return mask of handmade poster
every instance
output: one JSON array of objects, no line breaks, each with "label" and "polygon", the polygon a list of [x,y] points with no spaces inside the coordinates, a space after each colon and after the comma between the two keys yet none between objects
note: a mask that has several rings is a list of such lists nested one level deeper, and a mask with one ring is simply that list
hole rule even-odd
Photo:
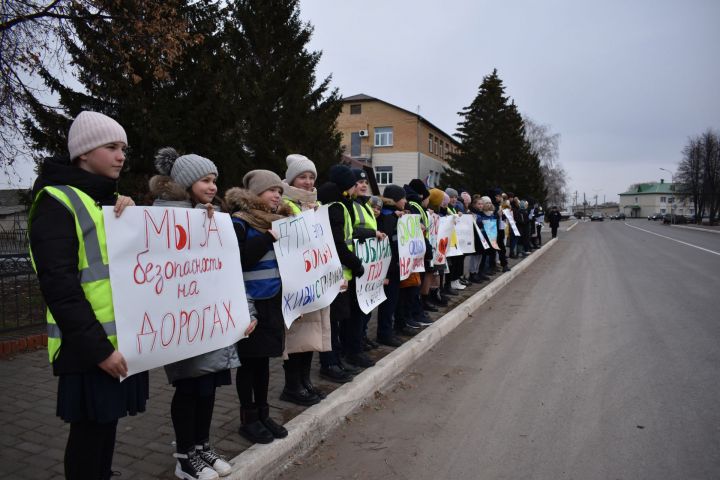
[{"label": "handmade poster", "polygon": [[459,215],[449,215],[443,218],[450,218],[452,221],[452,229],[449,237],[449,241],[448,250],[446,254],[446,257],[460,256],[464,254],[459,247],[459,243],[457,234],[456,229],[457,222],[459,218]]},{"label": "handmade poster", "polygon": [[368,314],[376,307],[386,300],[383,284],[386,278],[392,255],[389,239],[387,237],[380,241],[375,238],[367,239],[363,242],[355,239],[355,253],[362,262],[365,270],[363,275],[356,279],[356,293],[359,306],[364,313]]},{"label": "handmade poster", "polygon": [[515,236],[519,237],[520,233],[515,222],[512,211],[511,209],[504,209],[503,212]]},{"label": "handmade poster", "polygon": [[497,242],[497,220],[494,218],[490,219],[483,219],[482,221],[484,230],[487,236],[491,246],[496,250],[500,249]]},{"label": "handmade poster", "polygon": [[481,230],[478,225],[477,222],[473,222],[474,227],[478,237],[479,237],[483,249],[487,249],[491,248],[490,244],[487,241]]},{"label": "handmade poster", "polygon": [[442,265],[446,263],[450,245],[450,238],[454,229],[454,219],[450,215],[445,217],[441,217],[437,220],[438,230],[436,237],[436,245],[433,246],[433,250],[434,256],[433,261],[435,265]]},{"label": "handmade poster", "polygon": [[412,272],[424,272],[425,239],[421,226],[420,215],[414,214],[406,214],[398,219],[397,228],[400,274],[400,280],[407,279]]},{"label": "handmade poster", "polygon": [[455,225],[455,231],[457,235],[459,250],[464,254],[475,253],[474,238],[473,225],[475,221],[473,214],[464,214],[459,217]]},{"label": "handmade poster", "polygon": [[[440,216],[434,212],[432,213],[428,213],[428,239],[429,243],[433,249],[433,252],[436,253],[438,248],[438,236]],[[433,257],[433,259],[433,265],[435,262]]]},{"label": "handmade poster", "polygon": [[282,311],[285,323],[288,328],[302,314],[318,310],[330,305],[339,292],[343,281],[342,267],[334,243],[328,216],[328,206],[323,206],[315,210],[306,210],[300,214],[274,221],[271,226],[279,235],[279,239],[274,244],[275,252],[282,281]]},{"label": "handmade poster", "polygon": [[111,285],[119,350],[127,361],[129,375],[161,366],[231,345],[241,339],[250,321],[242,276],[238,244],[229,215],[218,212],[208,219],[207,211],[200,209],[153,207],[128,207],[118,219],[114,216],[113,207],[103,207]]}]

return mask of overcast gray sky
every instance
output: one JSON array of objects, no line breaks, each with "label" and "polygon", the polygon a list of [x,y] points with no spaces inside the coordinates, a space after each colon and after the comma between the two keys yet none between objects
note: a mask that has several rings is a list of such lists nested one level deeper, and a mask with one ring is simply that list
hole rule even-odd
[{"label": "overcast gray sky", "polygon": [[688,137],[712,127],[720,130],[720,1],[616,0],[591,1],[577,0],[444,0],[366,0],[362,2],[319,0],[301,0],[301,18],[316,27],[310,48],[324,52],[318,68],[318,79],[333,74],[333,83],[344,96],[365,93],[415,112],[419,104],[421,114],[451,135],[456,129],[459,109],[472,103],[483,77],[496,69],[521,112],[561,134],[560,161],[570,175],[569,190],[583,193],[612,201],[632,183],[670,177],[660,166],[674,172]]},{"label": "overcast gray sky", "polygon": [[[418,105],[423,116],[452,135],[459,119],[457,112],[472,102],[483,77],[496,67],[509,95],[515,100],[521,112],[561,134],[560,161],[569,173],[569,191],[603,198],[611,202],[632,183],[670,178],[660,167],[675,171],[687,138],[710,127],[720,129],[720,66],[718,59],[720,40],[720,0],[594,0],[444,0],[367,0],[360,2],[321,0],[301,0],[301,18],[315,27],[310,49],[324,52],[317,71],[319,80],[332,73],[332,83],[345,96],[364,93],[416,112]],[[33,176],[26,173],[21,183],[29,183]]]}]

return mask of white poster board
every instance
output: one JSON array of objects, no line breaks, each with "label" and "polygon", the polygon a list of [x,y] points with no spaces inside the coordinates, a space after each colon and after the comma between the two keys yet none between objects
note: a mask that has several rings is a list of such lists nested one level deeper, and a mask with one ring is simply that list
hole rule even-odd
[{"label": "white poster board", "polygon": [[318,310],[330,305],[337,295],[343,282],[342,268],[334,242],[328,215],[328,206],[323,206],[315,210],[306,210],[300,214],[274,221],[271,226],[279,235],[279,239],[274,244],[275,252],[282,281],[282,311],[285,323],[288,328],[302,314]]},{"label": "white poster board", "polygon": [[462,251],[459,247],[459,242],[456,229],[457,223],[460,215],[455,214],[444,217],[451,219],[452,227],[449,239],[449,244],[446,256],[449,257],[459,256],[464,255]]},{"label": "white poster board", "polygon": [[473,222],[475,230],[479,238],[483,248],[484,249],[486,250],[491,248],[490,244],[488,243],[483,234],[477,223],[478,222]]},{"label": "white poster board", "polygon": [[104,221],[106,231],[109,267],[119,351],[124,355],[128,365],[128,375],[144,371],[225,347],[241,340],[250,321],[242,276],[238,244],[229,214],[216,213],[209,219],[206,211],[199,209],[155,207],[130,207],[125,209],[120,217],[116,218],[112,207],[103,207]]},{"label": "white poster board", "polygon": [[508,222],[509,223],[514,234],[518,237],[520,236],[520,233],[515,222],[512,210],[510,209],[504,209],[503,212]]},{"label": "white poster board", "polygon": [[398,219],[397,227],[397,231],[399,255],[400,280],[406,280],[412,272],[424,272],[425,239],[421,226],[420,215],[414,214],[405,214]]},{"label": "white poster board", "polygon": [[355,253],[361,261],[365,270],[363,275],[356,279],[356,293],[359,305],[362,311],[367,314],[387,299],[383,287],[390,264],[392,255],[389,239],[387,237],[380,241],[375,238],[366,239],[363,243],[355,239]]},{"label": "white poster board", "polygon": [[475,223],[474,214],[463,214],[458,219],[455,225],[455,228],[458,240],[458,247],[462,253],[467,254],[475,253],[473,224]]}]

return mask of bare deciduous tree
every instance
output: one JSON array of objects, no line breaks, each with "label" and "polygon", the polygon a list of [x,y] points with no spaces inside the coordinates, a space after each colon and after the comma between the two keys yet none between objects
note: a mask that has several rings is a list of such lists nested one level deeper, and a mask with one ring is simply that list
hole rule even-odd
[{"label": "bare deciduous tree", "polygon": [[29,154],[30,148],[22,133],[22,123],[30,116],[28,106],[32,102],[52,102],[49,89],[40,77],[45,72],[68,73],[69,67],[66,61],[66,40],[74,38],[76,22],[108,21],[114,28],[113,42],[124,42],[127,37],[126,25],[132,25],[132,33],[145,40],[142,49],[129,53],[121,64],[125,66],[125,73],[136,82],[141,81],[131,67],[130,55],[143,55],[150,59],[154,67],[151,73],[158,79],[165,78],[186,45],[203,40],[189,35],[185,20],[178,13],[176,2],[160,2],[152,0],[0,0],[0,121],[0,169],[7,172],[18,157]]},{"label": "bare deciduous tree", "polygon": [[689,138],[687,143],[682,152],[683,157],[678,166],[677,178],[682,186],[682,194],[692,197],[696,210],[695,214],[698,221],[707,213],[710,223],[714,223],[720,212],[720,135],[711,128],[700,135]]},{"label": "bare deciduous tree", "polygon": [[523,120],[525,127],[525,137],[531,147],[532,152],[540,159],[541,168],[541,172],[544,178],[544,183],[547,190],[547,200],[550,204],[560,206],[565,204],[567,200],[567,175],[564,169],[558,161],[559,153],[560,133],[552,133],[549,125],[542,125],[537,123],[526,115],[524,115]]}]

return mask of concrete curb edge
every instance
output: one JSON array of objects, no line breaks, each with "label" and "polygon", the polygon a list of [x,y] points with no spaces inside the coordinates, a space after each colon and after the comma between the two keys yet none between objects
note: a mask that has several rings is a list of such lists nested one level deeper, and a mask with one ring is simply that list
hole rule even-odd
[{"label": "concrete curb edge", "polygon": [[398,377],[418,359],[458,326],[478,308],[509,283],[556,243],[558,239],[552,239],[506,273],[501,275],[414,337],[377,362],[376,366],[363,371],[351,382],[341,386],[320,403],[309,408],[286,424],[289,437],[264,445],[256,444],[232,459],[233,471],[226,479],[233,480],[256,480],[274,478],[296,459],[315,447],[351,413],[373,398],[375,393],[391,386]]}]

